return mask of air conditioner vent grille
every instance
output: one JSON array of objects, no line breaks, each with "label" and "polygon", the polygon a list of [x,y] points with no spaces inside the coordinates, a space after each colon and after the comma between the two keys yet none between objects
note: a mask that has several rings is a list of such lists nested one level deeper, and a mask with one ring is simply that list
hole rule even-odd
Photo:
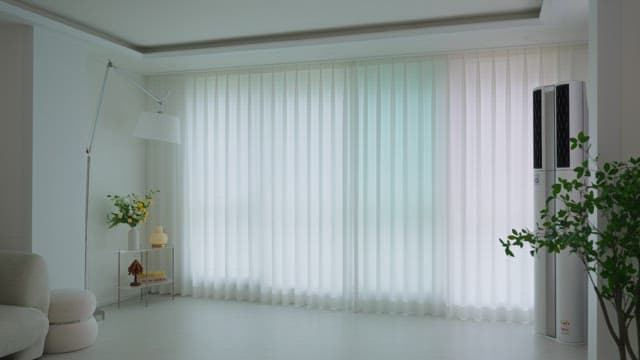
[{"label": "air conditioner vent grille", "polygon": [[556,164],[557,168],[565,168],[570,167],[570,103],[569,85],[567,84],[557,86],[556,91]]},{"label": "air conditioner vent grille", "polygon": [[542,101],[542,90],[535,90],[533,93],[533,155],[534,169],[542,169]]}]

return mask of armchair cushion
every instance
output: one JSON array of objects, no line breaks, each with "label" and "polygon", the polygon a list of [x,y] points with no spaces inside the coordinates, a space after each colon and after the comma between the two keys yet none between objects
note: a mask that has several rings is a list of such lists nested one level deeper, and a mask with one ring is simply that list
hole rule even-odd
[{"label": "armchair cushion", "polygon": [[0,251],[0,283],[2,287],[2,291],[0,291],[0,304],[35,308],[46,314],[48,313],[49,303],[49,297],[48,274],[46,265],[43,259],[36,254]]},{"label": "armchair cushion", "polygon": [[42,340],[48,331],[48,319],[41,311],[33,308],[7,305],[0,305],[0,340],[0,357],[17,352],[35,345],[37,342]]},{"label": "armchair cushion", "polygon": [[48,275],[46,265],[42,257],[36,254],[4,251],[0,251],[0,357],[9,355],[11,359],[22,360],[31,360],[41,357],[44,349],[45,338],[49,327],[49,322],[47,316],[49,305]]}]

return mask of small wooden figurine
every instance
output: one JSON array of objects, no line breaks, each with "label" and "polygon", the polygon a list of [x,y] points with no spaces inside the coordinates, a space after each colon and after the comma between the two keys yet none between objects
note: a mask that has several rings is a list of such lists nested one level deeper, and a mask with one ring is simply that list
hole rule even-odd
[{"label": "small wooden figurine", "polygon": [[139,283],[137,278],[138,274],[142,273],[143,272],[143,268],[139,261],[135,259],[128,268],[128,274],[134,276],[134,281],[129,285],[134,286],[140,286],[141,284]]}]

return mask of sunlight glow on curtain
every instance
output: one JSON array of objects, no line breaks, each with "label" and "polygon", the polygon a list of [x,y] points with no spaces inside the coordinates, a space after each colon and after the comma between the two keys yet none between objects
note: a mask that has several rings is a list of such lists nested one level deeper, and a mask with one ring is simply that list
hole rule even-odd
[{"label": "sunlight glow on curtain", "polygon": [[443,231],[441,211],[446,202],[442,194],[446,193],[446,173],[435,169],[446,167],[446,123],[436,119],[447,119],[447,59],[441,58],[409,59],[400,61],[357,64],[354,69],[356,101],[352,127],[355,151],[351,158],[355,170],[352,190],[357,199],[355,211],[355,234],[357,253],[357,309],[368,312],[435,313],[443,302],[440,296],[445,287],[446,265],[446,241]]},{"label": "sunlight glow on curtain", "polygon": [[239,72],[191,78],[186,83],[186,117],[188,121],[185,142],[185,193],[187,205],[184,212],[185,264],[190,281],[183,283],[183,291],[197,296],[291,304],[342,307],[344,282],[343,183],[343,167],[342,148],[346,106],[345,91],[347,71],[345,66],[321,66],[278,71]]},{"label": "sunlight glow on curtain", "polygon": [[433,314],[462,318],[529,322],[532,308],[532,261],[524,251],[514,259],[506,258],[497,240],[515,227],[532,226],[532,195],[530,94],[533,87],[562,80],[586,78],[586,50],[584,46],[516,49],[333,64],[287,66],[250,70],[159,76],[149,79],[150,87],[175,94],[167,108],[183,117],[184,144],[173,151],[163,144],[149,144],[148,178],[165,192],[159,195],[174,212],[157,213],[157,218],[176,229],[179,259],[178,287],[183,295],[371,312]]}]

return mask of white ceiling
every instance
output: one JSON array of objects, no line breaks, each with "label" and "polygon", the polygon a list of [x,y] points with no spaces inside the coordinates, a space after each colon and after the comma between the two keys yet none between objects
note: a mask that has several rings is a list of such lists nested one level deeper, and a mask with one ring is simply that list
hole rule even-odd
[{"label": "white ceiling", "polygon": [[179,0],[21,0],[17,2],[37,7],[62,18],[98,31],[135,47],[153,47],[264,35],[402,22],[437,20],[445,18],[465,18],[474,16],[519,13],[541,9],[542,0]]},{"label": "white ceiling", "polygon": [[[479,11],[520,11],[531,6],[540,6],[540,0],[421,0],[386,0],[344,0],[342,4],[335,0],[316,0],[324,7],[331,8],[336,16],[329,16],[327,10],[320,16],[307,17],[280,15],[275,9],[286,4],[298,9],[305,7],[305,13],[314,13],[312,4],[307,0],[261,0],[270,3],[267,12],[258,0],[226,0],[131,0],[127,2],[123,0],[0,0],[0,21],[7,20],[60,32],[85,41],[98,61],[112,60],[122,68],[144,75],[208,69],[246,67],[288,63],[343,60],[492,48],[553,44],[587,43],[589,0],[543,0],[540,12],[530,10],[525,17],[492,17],[468,18]],[[358,12],[357,1],[372,15],[367,19],[396,22],[406,20],[410,14],[417,14],[425,20],[445,16],[458,16],[457,21],[445,21],[407,28],[389,26],[377,27],[374,31],[337,33],[329,36],[316,32],[318,36],[285,38],[274,36],[247,42],[239,41],[212,45],[211,40],[248,35],[261,35],[254,31],[300,31],[312,29],[308,26],[353,26],[359,23],[345,23],[346,20],[365,20]],[[117,34],[108,34],[97,28],[99,23],[89,23],[83,27],[76,21],[65,19],[68,15],[57,15],[35,7],[31,3],[85,14],[105,22],[105,29],[115,28]],[[240,15],[236,18],[221,15],[221,10],[210,14],[194,10],[206,7],[228,8],[230,13],[239,14],[254,1],[261,10]],[[193,17],[193,21],[180,22],[175,20],[169,23],[153,20],[171,16],[171,10],[179,14],[176,19]],[[140,24],[132,19],[145,13],[154,14]],[[230,25],[215,34],[209,29],[221,27],[222,21]],[[130,32],[132,37],[119,41],[113,37]],[[159,47],[153,51],[132,45],[136,40],[136,44]],[[128,8],[121,17],[116,9]],[[173,46],[176,42],[193,46]],[[203,39],[210,41],[199,44],[194,42]],[[90,11],[91,5],[101,10]],[[196,31],[198,27],[205,30],[201,33]],[[174,3],[180,3],[179,10]]]}]

